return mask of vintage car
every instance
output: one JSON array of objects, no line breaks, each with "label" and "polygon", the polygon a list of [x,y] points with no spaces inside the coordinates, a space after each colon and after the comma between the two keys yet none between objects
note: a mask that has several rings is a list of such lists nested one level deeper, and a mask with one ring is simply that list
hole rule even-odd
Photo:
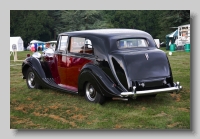
[{"label": "vintage car", "polygon": [[155,41],[149,33],[140,30],[130,29],[97,29],[95,30],[87,30],[68,32],[62,33],[58,35],[56,50],[48,49],[42,52],[44,53],[35,52],[31,57],[29,54],[22,64],[22,69],[23,79],[26,79],[28,88],[37,88],[46,87],[85,96],[86,99],[91,102],[103,104],[107,98],[113,98],[113,100],[129,100],[129,98],[135,98],[143,95],[154,96],[161,93],[178,92],[182,89],[179,82],[174,82],[170,65],[168,58],[165,52],[157,48]]}]

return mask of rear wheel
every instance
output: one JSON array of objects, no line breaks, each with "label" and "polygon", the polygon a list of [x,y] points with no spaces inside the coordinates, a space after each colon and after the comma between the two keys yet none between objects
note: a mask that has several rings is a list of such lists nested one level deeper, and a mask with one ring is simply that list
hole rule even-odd
[{"label": "rear wheel", "polygon": [[103,104],[105,100],[104,96],[98,92],[97,91],[94,86],[94,85],[89,82],[88,81],[85,85],[85,96],[86,100],[88,100],[90,102],[96,103]]},{"label": "rear wheel", "polygon": [[36,77],[34,71],[33,72],[32,68],[29,67],[29,69],[27,71],[26,77],[26,81],[28,88],[33,89],[35,88],[36,89],[42,88],[41,87],[38,83],[36,79]]}]

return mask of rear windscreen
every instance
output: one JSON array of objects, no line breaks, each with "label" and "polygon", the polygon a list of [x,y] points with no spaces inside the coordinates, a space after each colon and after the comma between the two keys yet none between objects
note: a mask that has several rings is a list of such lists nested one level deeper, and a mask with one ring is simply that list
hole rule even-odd
[{"label": "rear windscreen", "polygon": [[139,38],[136,38],[132,39],[126,39],[118,40],[117,43],[117,47],[120,49],[126,48],[139,47],[148,47],[148,43],[146,39]]}]

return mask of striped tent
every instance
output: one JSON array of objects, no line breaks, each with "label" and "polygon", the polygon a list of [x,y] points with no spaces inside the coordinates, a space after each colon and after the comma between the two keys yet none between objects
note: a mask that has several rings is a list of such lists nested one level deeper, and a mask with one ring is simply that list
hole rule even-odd
[{"label": "striped tent", "polygon": [[166,37],[170,37],[170,38],[174,37],[178,37],[178,30],[175,31],[167,35],[166,36]]}]

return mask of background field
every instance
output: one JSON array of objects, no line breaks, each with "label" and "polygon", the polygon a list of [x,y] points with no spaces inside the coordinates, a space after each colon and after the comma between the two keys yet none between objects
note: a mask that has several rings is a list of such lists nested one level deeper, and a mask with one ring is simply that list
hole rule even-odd
[{"label": "background field", "polygon": [[[22,61],[13,62],[13,56],[10,56],[10,128],[13,129],[141,129],[191,129],[190,114],[190,52],[177,51],[173,52],[172,56],[168,56],[169,58],[175,82],[179,80],[184,89],[178,94],[160,94],[155,97],[141,97],[135,100],[126,102],[122,101],[108,101],[103,105],[95,104],[87,102],[83,97],[48,89],[37,90],[27,88],[25,80],[22,79],[21,66]],[[23,60],[30,51],[25,51],[23,52],[17,52],[18,60]],[[168,53],[164,48],[161,49]]]}]

